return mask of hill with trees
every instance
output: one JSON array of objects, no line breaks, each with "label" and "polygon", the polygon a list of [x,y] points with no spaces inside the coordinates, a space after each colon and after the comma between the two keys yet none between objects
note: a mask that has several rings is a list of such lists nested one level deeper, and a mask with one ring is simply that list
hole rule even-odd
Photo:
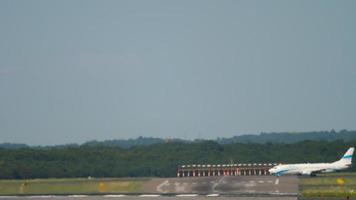
[{"label": "hill with trees", "polygon": [[[334,141],[305,141],[287,144],[275,143],[242,143],[220,144],[215,141],[204,141],[191,143],[177,142],[169,142],[144,146],[133,146],[129,148],[123,148],[115,146],[102,146],[92,145],[47,147],[43,147],[12,149],[0,149],[0,178],[4,179],[43,178],[86,177],[130,177],[149,176],[168,177],[175,176],[177,166],[185,164],[204,164],[239,163],[266,163],[270,162],[285,163],[316,162],[329,162],[337,160],[344,154],[348,147],[352,146],[356,146],[356,140],[349,141],[338,140]],[[355,171],[355,166],[351,170]]]},{"label": "hill with trees", "polygon": [[[251,134],[234,136],[229,138],[218,138],[213,140],[220,144],[245,143],[281,143],[285,144],[298,142],[306,140],[315,141],[330,141],[341,140],[345,141],[356,140],[356,131],[342,130],[338,132],[333,130],[329,131],[324,131],[302,132],[289,132],[269,133]],[[199,143],[205,141],[204,139],[187,140],[174,138],[172,139],[166,139],[150,137],[139,137],[135,139],[117,139],[101,141],[94,140],[86,142],[80,145],[75,143],[71,144],[58,145],[54,146],[46,146],[49,147],[63,147],[88,146],[92,147],[96,146],[119,147],[126,149],[135,146],[147,146],[155,144],[160,144],[176,142],[183,143]],[[31,146],[24,144],[0,143],[0,148],[10,149],[14,149],[36,147],[40,146]]]},{"label": "hill with trees", "polygon": [[340,130],[342,131],[337,132],[334,130],[329,131],[324,131],[302,132],[295,132],[265,133],[261,133],[257,135],[244,135],[236,136],[229,138],[217,138],[217,142],[221,144],[226,144],[239,142],[240,143],[293,143],[302,141],[306,140],[315,141],[332,141],[339,140],[348,141],[356,139],[356,131]]}]

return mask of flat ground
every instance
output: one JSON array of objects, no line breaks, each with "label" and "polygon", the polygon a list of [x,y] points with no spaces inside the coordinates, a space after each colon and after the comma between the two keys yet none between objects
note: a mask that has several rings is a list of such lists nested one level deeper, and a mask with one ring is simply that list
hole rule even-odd
[{"label": "flat ground", "polygon": [[182,194],[183,193],[206,194],[229,194],[233,195],[240,194],[275,194],[296,195],[298,192],[298,178],[295,176],[285,176],[281,177],[267,176],[223,176],[221,177],[207,177],[173,178],[159,179],[157,178],[145,183],[143,187],[143,192],[150,192],[167,194],[168,193]]},{"label": "flat ground", "polygon": [[[356,199],[356,173],[333,173],[331,174],[322,174],[315,177],[308,177],[286,176],[279,177],[269,176],[244,176],[236,177],[232,176],[214,177],[158,178],[129,178],[71,179],[43,179],[21,180],[0,180],[0,198],[4,199],[6,195],[80,195],[85,194],[89,195],[93,194],[97,195],[114,194],[131,194],[135,195],[146,194],[155,194],[175,196],[177,194],[199,194],[200,196],[195,198],[205,198],[206,195],[218,195],[226,197],[230,195],[233,196],[267,196],[272,195],[275,197],[281,196],[288,197],[294,197],[298,194],[299,199],[323,199],[327,198],[344,199],[348,197]],[[124,198],[132,198],[126,196]]]},{"label": "flat ground", "polygon": [[[189,197],[179,197],[175,196],[171,197],[163,197],[161,196],[157,197],[153,197],[131,196],[77,196],[53,197],[47,196],[49,197],[45,197],[41,196],[43,197],[31,197],[31,200],[68,200],[104,200],[102,199],[109,200],[113,199],[122,200],[138,200],[147,199],[151,200],[155,199],[162,200],[208,200],[217,199],[215,198],[203,196]],[[238,197],[238,200],[297,200],[297,197],[279,197],[273,196],[275,197]],[[28,200],[28,198],[26,197],[0,197],[0,199],[23,200]],[[236,197],[218,197],[219,200],[236,200]]]},{"label": "flat ground", "polygon": [[274,176],[242,176],[238,177],[230,176],[222,177],[169,178],[125,178],[103,179],[45,179],[23,180],[0,180],[0,195],[38,195],[42,194],[51,195],[82,194],[169,194],[229,194],[233,195],[266,194],[272,195],[276,194],[291,195],[297,195],[298,191],[298,178],[294,176],[272,177]]},{"label": "flat ground", "polygon": [[85,179],[77,178],[75,179],[42,179],[20,180],[0,180],[0,195],[28,195],[51,194],[55,194],[59,195],[68,194],[84,194],[125,193],[135,193],[139,191],[143,183],[150,179],[135,178],[119,179]]},{"label": "flat ground", "polygon": [[316,177],[300,177],[300,193],[304,198],[311,197],[321,197],[319,198],[328,197],[340,197],[344,198],[345,197],[356,198],[356,173],[331,173],[327,174],[320,174]]}]

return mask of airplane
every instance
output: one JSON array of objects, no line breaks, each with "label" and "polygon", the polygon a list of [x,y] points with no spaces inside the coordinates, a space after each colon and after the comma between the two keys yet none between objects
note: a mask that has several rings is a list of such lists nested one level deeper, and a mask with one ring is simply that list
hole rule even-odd
[{"label": "airplane", "polygon": [[332,172],[349,168],[351,166],[352,162],[352,158],[354,151],[354,147],[350,147],[341,159],[337,161],[330,163],[315,163],[293,164],[281,164],[269,169],[270,174],[277,176],[280,176],[286,174],[307,175],[311,176],[315,176],[316,174],[317,173]]}]

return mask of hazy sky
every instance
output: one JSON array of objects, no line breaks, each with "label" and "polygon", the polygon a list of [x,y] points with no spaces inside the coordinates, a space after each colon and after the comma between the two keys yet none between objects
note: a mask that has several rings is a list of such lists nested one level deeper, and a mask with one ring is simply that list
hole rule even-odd
[{"label": "hazy sky", "polygon": [[117,139],[141,136],[192,138],[216,138],[248,133],[294,131],[356,129],[356,1],[309,1],[237,1],[209,0],[166,1],[145,0],[109,1],[62,1],[26,1],[0,0],[0,142],[11,142],[33,144],[59,144],[92,140]]}]

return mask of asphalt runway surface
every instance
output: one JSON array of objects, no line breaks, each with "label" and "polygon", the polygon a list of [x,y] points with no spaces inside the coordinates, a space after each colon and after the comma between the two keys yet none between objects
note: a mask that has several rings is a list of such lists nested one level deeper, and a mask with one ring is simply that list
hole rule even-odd
[{"label": "asphalt runway surface", "polygon": [[298,194],[298,185],[299,181],[297,176],[284,176],[280,177],[268,176],[223,176],[219,177],[196,177],[157,179],[153,179],[145,184],[143,188],[144,192],[148,193],[171,194],[223,194],[236,195],[257,194],[283,195],[289,195],[293,196]]},{"label": "asphalt runway surface", "polygon": [[209,200],[213,199],[224,200],[231,200],[235,199],[242,200],[297,200],[297,197],[212,197],[202,196],[188,197],[189,196],[182,197],[175,197],[177,196],[172,197],[150,196],[152,197],[132,196],[72,196],[74,197],[68,196],[33,196],[29,197],[0,197],[0,199],[19,200],[144,200],[142,199],[149,200],[156,200],[154,199],[163,200]]},{"label": "asphalt runway surface", "polygon": [[62,200],[109,200],[113,199],[122,200],[156,199],[165,200],[204,200],[209,199],[230,200],[234,199],[245,200],[271,200],[275,199],[280,200],[293,200],[297,199],[299,180],[297,176],[284,176],[280,177],[268,176],[222,176],[218,177],[196,177],[174,178],[153,178],[145,182],[139,192],[135,194],[131,193],[130,194],[84,195],[76,195],[50,196],[46,195],[38,196],[0,196],[0,200],[4,199],[21,200],[34,199],[45,200],[49,199]]}]

